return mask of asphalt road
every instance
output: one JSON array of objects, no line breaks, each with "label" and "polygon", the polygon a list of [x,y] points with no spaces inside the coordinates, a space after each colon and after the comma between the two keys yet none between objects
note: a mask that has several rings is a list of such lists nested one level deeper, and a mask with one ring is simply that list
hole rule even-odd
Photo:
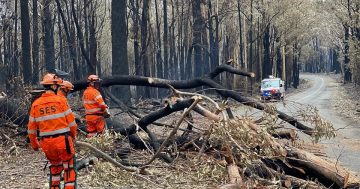
[{"label": "asphalt road", "polygon": [[[332,123],[335,129],[337,129],[337,137],[329,140],[322,140],[319,142],[325,146],[324,152],[331,158],[337,160],[342,165],[358,174],[360,171],[360,127],[357,123],[353,122],[348,118],[343,117],[332,108],[331,101],[337,94],[341,88],[337,87],[342,84],[337,82],[332,78],[324,74],[317,75],[309,74],[301,74],[300,77],[308,80],[312,83],[311,87],[297,93],[291,94],[285,98],[285,103],[290,104],[292,102],[314,106],[319,110],[319,114],[327,121]],[[279,109],[289,113],[289,108],[277,103],[276,106]]]}]

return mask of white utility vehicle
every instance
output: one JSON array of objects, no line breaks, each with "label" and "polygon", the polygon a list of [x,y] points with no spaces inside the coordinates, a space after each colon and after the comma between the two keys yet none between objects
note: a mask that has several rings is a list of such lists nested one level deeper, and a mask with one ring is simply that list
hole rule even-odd
[{"label": "white utility vehicle", "polygon": [[261,100],[265,100],[264,101],[275,99],[276,100],[283,100],[285,94],[284,81],[279,78],[275,78],[272,76],[271,76],[267,79],[263,79],[261,82],[261,86],[260,90],[261,96]]}]

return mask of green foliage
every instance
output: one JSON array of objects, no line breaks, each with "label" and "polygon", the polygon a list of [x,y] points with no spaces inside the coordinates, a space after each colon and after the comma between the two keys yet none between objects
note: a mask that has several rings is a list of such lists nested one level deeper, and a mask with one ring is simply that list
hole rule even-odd
[{"label": "green foliage", "polygon": [[336,135],[335,130],[332,123],[328,122],[321,117],[317,108],[313,106],[309,105],[307,106],[303,105],[303,109],[302,107],[298,112],[299,116],[301,120],[307,123],[309,123],[313,126],[314,132],[312,136],[313,142],[317,143],[320,139],[324,138],[329,139],[334,138]]}]

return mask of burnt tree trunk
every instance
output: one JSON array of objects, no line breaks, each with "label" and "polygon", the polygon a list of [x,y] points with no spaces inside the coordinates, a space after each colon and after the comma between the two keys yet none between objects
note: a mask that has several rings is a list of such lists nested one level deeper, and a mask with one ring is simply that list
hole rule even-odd
[{"label": "burnt tree trunk", "polygon": [[14,19],[14,31],[13,48],[14,48],[13,51],[14,55],[13,56],[13,76],[18,76],[19,74],[19,68],[18,53],[19,55],[18,48],[18,44],[17,46],[18,40],[17,38],[18,34],[18,13],[17,15],[18,9],[18,0],[15,0],[15,4]]},{"label": "burnt tree trunk", "polygon": [[[114,75],[118,74],[127,75],[129,74],[129,68],[127,54],[127,37],[126,32],[127,34],[126,17],[126,0],[120,1],[111,1],[111,18],[112,52],[112,74]],[[125,103],[130,103],[130,86],[115,86],[112,90],[114,94],[116,94],[118,98],[122,99]]]},{"label": "burnt tree trunk", "polygon": [[296,41],[293,45],[293,53],[294,51],[293,56],[293,87],[296,88],[298,87],[299,83],[299,73],[298,56],[299,51],[298,46]]},{"label": "burnt tree trunk", "polygon": [[[181,11],[179,10],[177,11],[180,12],[179,18],[178,31],[178,48],[179,64],[179,69],[180,67],[179,73],[180,71],[179,79],[184,79],[185,65],[185,45],[183,41],[184,41],[185,36],[184,31],[186,27],[187,23],[185,23],[184,19],[184,4],[182,1],[181,7]],[[178,4],[177,8],[179,9],[179,1]]]},{"label": "burnt tree trunk", "polygon": [[30,22],[29,13],[28,0],[21,0],[20,2],[21,16],[21,24],[22,44],[22,57],[23,75],[25,84],[30,84],[32,80],[32,70],[30,50]]},{"label": "burnt tree trunk", "polygon": [[203,75],[205,73],[209,73],[211,71],[210,66],[209,55],[210,57],[209,50],[208,38],[207,34],[205,20],[201,14],[201,23],[202,21],[201,30],[201,41],[202,55],[202,59],[203,69],[201,75]]},{"label": "burnt tree trunk", "polygon": [[282,59],[281,48],[280,37],[277,37],[276,42],[277,42],[276,53],[276,75],[278,78],[282,78],[283,81],[285,79],[283,78],[282,77],[282,70],[283,72],[282,63]]},{"label": "burnt tree trunk", "polygon": [[168,33],[168,25],[167,8],[167,0],[163,0],[163,28],[164,32],[163,35],[164,53],[164,59],[163,57],[164,63],[164,78],[167,79],[169,78],[168,69],[169,71],[169,57],[168,53],[169,49],[169,45],[168,38],[169,40]]},{"label": "burnt tree trunk", "polygon": [[[184,23],[185,23],[184,30],[183,49],[184,68],[182,80],[183,79],[191,78],[192,72],[192,63],[191,59],[192,55],[191,54],[193,50],[193,46],[190,41],[189,38],[190,40],[189,30],[190,26],[189,24],[191,16],[190,17],[191,11],[190,7],[189,9],[188,7],[186,14],[185,12],[185,16]],[[187,2],[189,8],[191,5],[191,1],[190,1]]]},{"label": "burnt tree trunk", "polygon": [[239,27],[239,48],[240,46],[239,59],[241,68],[244,69],[245,67],[244,61],[243,58],[243,43],[242,34],[243,36],[242,27],[242,22],[241,9],[241,5],[240,0],[237,0],[237,6]]},{"label": "burnt tree trunk", "polygon": [[50,72],[54,70],[55,68],[55,58],[54,39],[53,32],[52,15],[50,11],[51,0],[44,0],[43,8],[44,16],[43,22],[44,32],[44,58],[46,70]]},{"label": "burnt tree trunk", "polygon": [[344,73],[343,72],[344,79],[344,83],[346,83],[351,82],[352,78],[352,75],[350,67],[349,47],[349,36],[350,36],[349,32],[349,27],[346,25],[344,25],[344,69],[343,67]]},{"label": "burnt tree trunk", "polygon": [[[151,68],[148,58],[148,38],[149,40],[148,31],[149,9],[150,0],[144,0],[143,2],[143,6],[141,22],[141,55],[140,53],[141,59],[141,65],[143,69],[143,75],[149,77],[150,75],[150,66]],[[144,98],[150,98],[150,90],[146,89],[145,88],[143,95]]]},{"label": "burnt tree trunk", "polygon": [[168,77],[171,79],[177,79],[177,75],[178,69],[176,53],[175,42],[176,37],[175,36],[175,10],[174,3],[175,2],[171,1],[171,5],[172,9],[171,10],[172,16],[171,23],[169,29],[169,34],[170,50],[169,65],[171,69],[169,69],[172,77]]},{"label": "burnt tree trunk", "polygon": [[[141,63],[140,53],[139,36],[139,23],[140,19],[139,14],[139,4],[138,0],[130,0],[130,4],[133,12],[132,17],[133,24],[132,29],[134,37],[133,43],[134,53],[134,60],[135,74],[138,75],[143,75],[142,72],[143,74]],[[142,87],[137,86],[136,89],[137,94],[136,94],[139,99],[142,94]]]},{"label": "burnt tree trunk", "polygon": [[158,5],[157,0],[155,0],[155,5],[156,23],[156,34],[157,40],[156,38],[157,43],[156,50],[156,59],[157,77],[160,78],[164,78],[163,68],[162,63],[163,65],[163,61],[161,55],[162,53],[161,48],[162,50],[161,39],[161,34],[160,25],[158,9]]},{"label": "burnt tree trunk", "polygon": [[[253,72],[254,70],[253,53],[253,0],[251,0],[250,5],[250,12],[249,29],[248,33],[249,41],[248,39],[249,44],[249,48],[248,50],[249,54],[248,59],[249,59],[248,64],[248,69]],[[253,85],[254,79],[250,78],[249,77],[250,85],[250,95],[252,95],[253,91]]]},{"label": "burnt tree trunk", "polygon": [[[156,50],[156,63],[157,77],[160,78],[164,78],[164,74],[163,63],[164,63],[161,56],[162,52],[161,36],[161,32],[160,25],[161,25],[159,17],[158,9],[158,5],[157,0],[155,0],[155,5],[156,23],[156,35],[157,39]],[[157,92],[157,96],[160,97],[164,96],[165,93],[163,92],[166,92],[161,89],[158,89]]]},{"label": "burnt tree trunk", "polygon": [[[90,64],[97,68],[98,61],[97,60],[97,50],[96,31],[96,9],[93,4],[95,2],[91,1],[90,2],[90,10],[89,15],[87,21],[89,18],[89,47],[90,57],[89,55],[90,60]],[[97,70],[97,74],[99,75],[101,73],[100,70]],[[129,74],[129,72],[120,73],[118,74]],[[126,61],[125,61],[127,64],[127,54],[123,55],[124,56],[126,56]],[[126,33],[126,27],[125,29],[125,35]],[[126,67],[123,68],[126,70]],[[126,42],[125,45],[127,44]],[[119,12],[121,12],[120,10]],[[127,53],[127,51],[125,52]]]},{"label": "burnt tree trunk", "polygon": [[39,81],[39,42],[38,31],[39,33],[38,24],[38,9],[37,5],[38,1],[37,0],[33,0],[33,9],[32,7],[33,15],[32,17],[33,21],[32,25],[33,33],[32,50],[33,68],[33,75],[32,84],[37,84]]},{"label": "burnt tree trunk", "polygon": [[[254,70],[253,61],[253,0],[251,0],[250,5],[250,18],[249,23],[250,21],[249,26],[250,24],[248,33],[249,39],[249,51],[248,49],[249,53],[249,62],[248,60],[249,67],[248,67],[250,71],[252,71]],[[251,87],[252,85],[252,80],[251,82]]]},{"label": "burnt tree trunk", "polygon": [[341,73],[341,65],[339,61],[338,60],[338,50],[332,49],[332,55],[333,63],[332,67],[333,66],[331,71],[335,71],[336,74]]},{"label": "burnt tree trunk", "polygon": [[59,53],[58,58],[59,56],[58,62],[59,60],[58,66],[59,64],[59,69],[62,70],[68,70],[65,65],[64,58],[64,53],[63,48],[64,50],[63,46],[64,48],[63,41],[63,29],[61,25],[61,16],[59,12],[57,12],[58,17],[57,19],[58,33]]},{"label": "burnt tree trunk", "polygon": [[203,70],[204,64],[202,60],[202,53],[203,55],[202,46],[202,27],[204,27],[204,21],[201,14],[201,1],[196,0],[192,0],[192,11],[194,23],[193,26],[193,38],[194,58],[194,76],[197,77],[201,76],[203,74]]},{"label": "burnt tree trunk", "polygon": [[262,74],[263,72],[262,77],[264,78],[268,78],[269,75],[272,75],[272,67],[270,57],[270,27],[268,24],[265,29],[264,35],[263,38],[264,57],[263,67]]},{"label": "burnt tree trunk", "polygon": [[261,48],[261,37],[262,33],[261,32],[260,21],[260,17],[258,17],[258,23],[257,21],[258,27],[257,25],[258,30],[257,35],[257,52],[257,60],[256,65],[257,65],[255,73],[256,73],[256,81],[260,82],[262,78],[262,70],[263,66],[262,61],[262,52],[263,48]]},{"label": "burnt tree trunk", "polygon": [[[79,21],[84,23],[84,38],[85,50],[86,48],[89,52],[89,55],[90,63],[94,63],[92,62],[91,61],[91,54],[90,56],[91,51],[89,46],[90,42],[89,31],[91,30],[90,26],[91,14],[89,9],[89,5],[93,3],[93,1],[85,0],[84,0],[82,4],[83,6],[83,13],[82,16],[80,12],[78,13],[79,17],[78,15],[79,20],[80,18],[84,19]],[[79,3],[78,7],[82,6],[81,5],[81,3]],[[93,64],[93,65],[97,66],[94,64]]]},{"label": "burnt tree trunk", "polygon": [[212,7],[211,0],[208,0],[207,4],[208,6],[207,15],[208,13],[208,27],[209,37],[210,59],[210,70],[214,69],[217,66],[213,66],[215,65],[215,61],[214,44],[216,43],[214,35],[213,22]]}]

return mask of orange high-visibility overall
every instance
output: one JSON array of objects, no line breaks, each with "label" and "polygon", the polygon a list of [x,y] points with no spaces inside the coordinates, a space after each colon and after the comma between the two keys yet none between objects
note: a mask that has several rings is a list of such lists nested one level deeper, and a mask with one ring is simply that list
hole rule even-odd
[{"label": "orange high-visibility overall", "polygon": [[[75,155],[73,140],[75,139],[77,126],[75,119],[71,110],[64,99],[64,98],[56,95],[52,92],[47,91],[34,101],[31,107],[28,126],[28,134],[32,148],[37,151],[41,147],[50,163],[51,163],[50,170],[50,189],[56,189],[60,188],[60,175],[63,169],[64,171],[64,189],[71,189],[75,188],[76,182],[76,172],[74,169],[74,153]],[[40,146],[36,135],[39,130]]]},{"label": "orange high-visibility overall", "polygon": [[105,111],[108,107],[105,103],[99,91],[90,85],[84,92],[83,97],[83,104],[85,109],[87,126],[88,137],[91,137],[104,132],[105,125],[105,121],[103,116]]}]

